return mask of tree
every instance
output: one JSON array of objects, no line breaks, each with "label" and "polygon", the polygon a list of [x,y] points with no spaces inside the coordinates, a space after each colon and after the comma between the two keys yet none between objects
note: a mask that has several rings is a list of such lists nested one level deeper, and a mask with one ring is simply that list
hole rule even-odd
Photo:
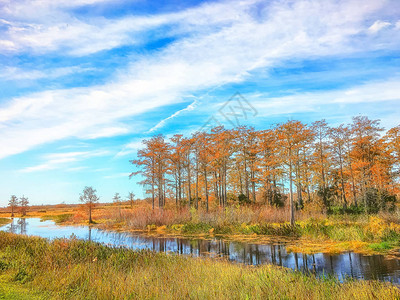
[{"label": "tree", "polygon": [[299,162],[299,149],[303,146],[304,138],[305,125],[298,121],[291,120],[281,125],[278,128],[278,136],[283,158],[285,163],[288,167],[289,187],[290,211],[290,221],[292,226],[296,225],[295,224],[294,207],[293,184],[294,180],[293,178],[293,174],[296,170],[295,169]]},{"label": "tree", "polygon": [[95,205],[99,200],[99,198],[96,194],[96,190],[91,187],[86,186],[83,191],[83,194],[80,194],[80,201],[85,204],[85,205],[88,209],[89,213],[89,224],[91,224],[93,223],[92,216],[92,210]]},{"label": "tree", "polygon": [[[393,200],[400,195],[400,126],[390,129],[385,136],[380,136],[379,121],[372,121],[365,117],[355,117],[352,124],[348,126],[342,125],[331,129],[324,120],[315,122],[310,127],[298,121],[289,121],[266,130],[256,130],[251,127],[242,126],[228,131],[222,126],[213,127],[210,132],[197,132],[188,137],[176,133],[167,144],[161,134],[143,142],[145,147],[138,151],[138,160],[130,161],[140,169],[131,175],[141,174],[144,179],[141,183],[147,187],[146,192],[152,194],[154,208],[155,197],[158,197],[159,207],[163,207],[167,199],[175,201],[177,207],[184,200],[198,208],[202,203],[208,212],[209,202],[224,207],[232,203],[262,203],[277,206],[284,206],[286,199],[290,198],[291,224],[295,222],[294,210],[313,203],[322,201],[328,211],[340,204],[344,210],[351,204],[357,205],[357,199],[363,199],[365,207],[377,204],[377,209],[391,209]],[[320,206],[311,205],[310,208]]]},{"label": "tree", "polygon": [[19,204],[21,208],[21,210],[22,216],[26,216],[27,211],[29,203],[28,198],[24,196],[23,195],[20,199]]},{"label": "tree", "polygon": [[115,193],[114,197],[113,198],[113,203],[118,206],[119,216],[121,219],[121,197],[119,193]]},{"label": "tree", "polygon": [[353,148],[351,152],[351,156],[355,162],[355,166],[356,174],[359,180],[360,188],[366,212],[367,212],[368,202],[368,197],[367,192],[368,188],[372,186],[373,180],[372,171],[377,158],[379,155],[379,145],[378,147],[379,133],[384,129],[379,127],[380,123],[379,120],[371,120],[367,117],[363,116],[352,117],[353,122],[351,126],[353,137]]},{"label": "tree", "polygon": [[211,145],[210,144],[210,136],[206,133],[202,132],[197,135],[198,144],[197,142],[198,153],[197,151],[198,156],[198,160],[199,166],[204,177],[204,186],[206,205],[206,210],[208,213],[209,207],[209,202],[208,179],[208,174],[209,168],[212,158],[212,156],[209,149],[210,149]]},{"label": "tree", "polygon": [[329,132],[332,142],[332,144],[334,159],[338,165],[340,181],[341,197],[343,204],[344,209],[348,208],[347,207],[347,202],[345,188],[345,178],[343,170],[344,169],[345,151],[345,144],[347,135],[346,130],[343,125],[330,129]]},{"label": "tree", "polygon": [[18,199],[15,195],[11,195],[8,205],[10,206],[11,210],[11,218],[15,217],[14,216],[15,209],[17,208],[18,204]]},{"label": "tree", "polygon": [[130,202],[131,206],[132,209],[133,207],[133,206],[135,195],[133,192],[129,192],[129,193],[127,197]]},{"label": "tree", "polygon": [[320,120],[322,121],[317,121],[312,124],[312,129],[315,135],[316,140],[314,144],[315,149],[314,154],[315,160],[314,165],[316,170],[317,176],[315,176],[317,182],[319,186],[319,190],[325,207],[327,208],[329,207],[328,192],[328,184],[327,171],[329,168],[329,160],[328,144],[327,139],[329,135],[329,129],[328,125],[325,120]]},{"label": "tree", "polygon": [[140,170],[131,174],[130,177],[140,174],[145,178],[140,184],[145,185],[151,184],[151,189],[153,208],[154,210],[155,196],[157,191],[158,196],[159,208],[161,208],[165,205],[166,179],[166,175],[169,168],[169,163],[170,145],[165,142],[164,136],[160,135],[157,135],[148,140],[142,140],[145,147],[144,149],[138,151],[138,159],[129,161],[133,164],[140,168]]},{"label": "tree", "polygon": [[171,164],[170,165],[170,170],[175,182],[175,200],[176,206],[180,205],[182,201],[182,187],[183,177],[184,155],[184,148],[182,143],[182,139],[183,135],[177,134],[170,139],[172,143],[171,147],[170,160]]}]

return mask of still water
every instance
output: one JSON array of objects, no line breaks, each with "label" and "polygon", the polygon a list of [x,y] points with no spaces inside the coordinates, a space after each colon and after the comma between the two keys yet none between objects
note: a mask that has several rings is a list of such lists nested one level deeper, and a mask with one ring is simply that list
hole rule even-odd
[{"label": "still water", "polygon": [[197,256],[222,257],[234,262],[256,265],[263,264],[273,264],[308,273],[314,273],[318,275],[333,275],[342,280],[349,277],[359,279],[377,279],[400,284],[400,259],[386,259],[380,255],[367,256],[351,252],[337,255],[333,255],[320,253],[312,255],[297,253],[287,253],[284,243],[256,244],[228,241],[224,241],[220,239],[210,239],[212,240],[165,237],[153,237],[137,234],[112,232],[84,226],[58,226],[52,221],[42,221],[38,218],[30,218],[28,219],[15,219],[10,224],[0,227],[0,230],[22,234],[38,236],[50,239],[75,236],[80,239],[89,240],[111,246],[120,246],[132,249],[149,249],[159,252],[169,252]]}]

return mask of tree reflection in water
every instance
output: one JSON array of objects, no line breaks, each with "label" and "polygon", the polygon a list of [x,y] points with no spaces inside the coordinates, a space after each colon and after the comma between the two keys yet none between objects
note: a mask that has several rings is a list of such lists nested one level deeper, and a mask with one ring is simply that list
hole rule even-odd
[{"label": "tree reflection in water", "polygon": [[379,255],[366,256],[352,252],[335,255],[324,254],[320,253],[309,255],[302,253],[287,253],[285,243],[279,241],[268,244],[254,244],[224,240],[215,238],[211,239],[194,239],[171,237],[158,237],[135,234],[121,233],[105,231],[92,227],[56,226],[52,221],[41,221],[36,218],[30,218],[28,223],[26,219],[13,219],[11,223],[0,228],[2,230],[15,233],[40,236],[51,239],[55,238],[75,236],[80,239],[88,240],[105,244],[109,246],[125,247],[133,249],[148,249],[159,252],[173,252],[178,254],[198,256],[221,257],[233,262],[255,265],[266,264],[273,264],[308,273],[313,273],[317,275],[333,275],[342,280],[347,277],[369,279],[376,279],[390,281],[400,284],[400,259],[389,260]]}]

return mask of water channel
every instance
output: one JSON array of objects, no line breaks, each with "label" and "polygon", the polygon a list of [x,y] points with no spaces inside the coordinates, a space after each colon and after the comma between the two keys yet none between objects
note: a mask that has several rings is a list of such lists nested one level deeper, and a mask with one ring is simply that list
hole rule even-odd
[{"label": "water channel", "polygon": [[318,275],[333,275],[342,280],[346,278],[365,279],[374,279],[393,282],[400,285],[400,259],[388,259],[381,255],[375,255],[369,256],[351,252],[335,255],[319,253],[311,255],[296,253],[287,253],[284,243],[256,244],[231,241],[226,241],[217,238],[211,239],[197,239],[147,236],[142,234],[122,233],[102,230],[85,226],[58,226],[52,221],[42,221],[38,218],[20,219],[16,218],[9,224],[2,226],[0,230],[28,235],[38,236],[50,239],[59,238],[68,238],[72,235],[80,239],[89,240],[110,246],[134,249],[148,249],[160,252],[171,252],[184,255],[218,257],[225,258],[233,262],[255,265],[266,264],[273,264],[308,273],[314,273]]}]

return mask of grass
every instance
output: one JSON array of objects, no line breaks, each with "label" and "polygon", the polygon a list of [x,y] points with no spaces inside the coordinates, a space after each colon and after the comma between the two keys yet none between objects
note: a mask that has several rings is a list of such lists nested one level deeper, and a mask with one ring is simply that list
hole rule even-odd
[{"label": "grass", "polygon": [[6,276],[0,274],[0,299],[19,300],[36,300],[49,299],[50,297],[49,293],[43,292],[33,291],[27,287],[17,283],[10,282],[10,279]]},{"label": "grass", "polygon": [[0,218],[0,226],[2,226],[7,224],[11,222],[11,219],[7,218]]},{"label": "grass", "polygon": [[400,297],[398,288],[389,283],[374,281],[348,281],[341,284],[333,278],[321,279],[269,265],[255,267],[233,264],[225,261],[170,255],[148,251],[135,251],[119,248],[109,248],[93,243],[76,240],[61,239],[50,242],[41,238],[21,236],[0,231],[0,298],[11,299],[66,299],[395,299]]},{"label": "grass", "polygon": [[370,248],[375,251],[387,250],[392,248],[392,246],[387,242],[382,242],[380,243],[374,243],[369,245]]},{"label": "grass", "polygon": [[53,220],[56,224],[60,224],[65,223],[71,220],[73,214],[69,213],[63,213],[65,214],[51,215],[45,215],[41,217],[41,220]]}]

